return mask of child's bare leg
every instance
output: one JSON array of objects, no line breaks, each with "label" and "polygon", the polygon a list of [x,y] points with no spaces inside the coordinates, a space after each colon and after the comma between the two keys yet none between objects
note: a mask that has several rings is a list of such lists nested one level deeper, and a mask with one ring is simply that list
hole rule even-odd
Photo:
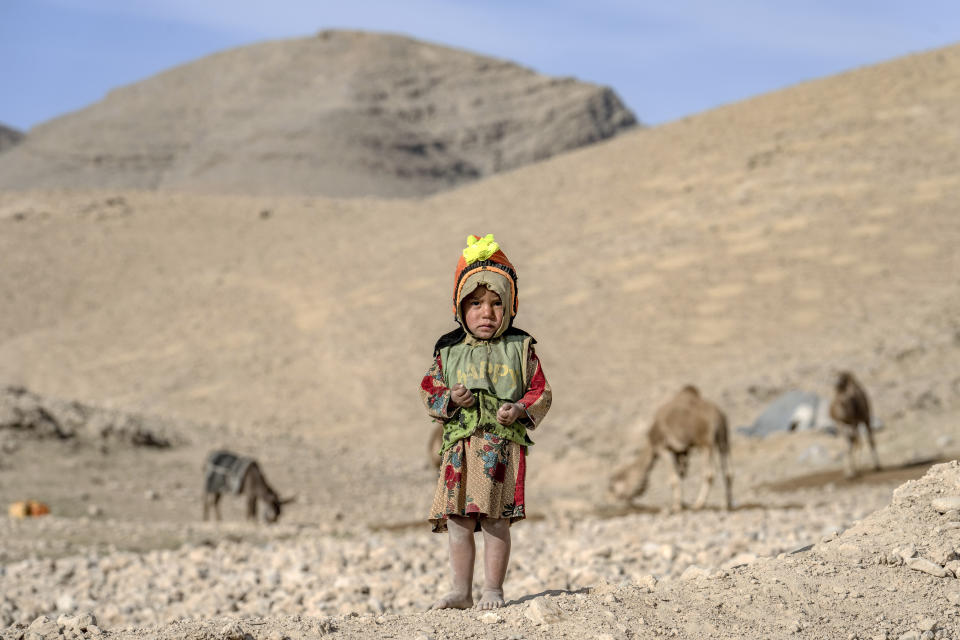
[{"label": "child's bare leg", "polygon": [[452,575],[452,591],[431,605],[430,609],[441,609],[450,608],[465,609],[473,606],[472,588],[475,553],[474,532],[476,519],[469,517],[450,515],[447,522],[451,569]]},{"label": "child's bare leg", "polygon": [[481,598],[475,607],[481,609],[492,609],[504,606],[503,585],[508,565],[511,545],[510,532],[510,520],[506,518],[492,518],[486,517],[481,520],[481,525],[484,541],[484,585]]}]

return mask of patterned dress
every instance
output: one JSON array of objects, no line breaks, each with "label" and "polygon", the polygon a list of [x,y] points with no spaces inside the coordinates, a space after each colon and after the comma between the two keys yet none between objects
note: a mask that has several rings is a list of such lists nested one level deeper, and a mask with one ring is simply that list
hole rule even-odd
[{"label": "patterned dress", "polygon": [[[438,482],[429,517],[434,532],[446,532],[448,514],[465,516],[475,514],[479,517],[509,518],[512,523],[526,517],[524,487],[527,447],[484,431],[476,431],[468,438],[461,439],[444,452],[439,472]],[[535,429],[544,418],[551,405],[552,393],[532,346],[528,353],[526,391],[520,401],[527,407],[526,416],[521,419],[528,430]],[[455,416],[458,408],[450,403],[450,391],[445,385],[441,359],[439,354],[421,382],[420,394],[429,414],[438,423]]]}]

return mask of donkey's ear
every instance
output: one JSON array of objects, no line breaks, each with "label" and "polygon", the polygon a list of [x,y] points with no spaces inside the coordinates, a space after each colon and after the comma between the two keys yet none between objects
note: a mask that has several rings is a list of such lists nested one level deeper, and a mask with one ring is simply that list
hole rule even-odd
[{"label": "donkey's ear", "polygon": [[295,494],[291,496],[286,498],[281,498],[279,502],[280,502],[281,505],[288,504],[295,501],[297,496]]}]

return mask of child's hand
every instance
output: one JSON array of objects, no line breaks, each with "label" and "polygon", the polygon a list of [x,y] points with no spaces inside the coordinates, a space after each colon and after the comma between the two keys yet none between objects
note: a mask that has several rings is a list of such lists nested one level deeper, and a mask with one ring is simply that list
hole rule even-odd
[{"label": "child's hand", "polygon": [[456,405],[460,407],[472,407],[476,400],[471,391],[462,384],[457,382],[451,389],[451,401]]},{"label": "child's hand", "polygon": [[497,421],[502,425],[509,425],[513,423],[523,415],[524,411],[523,407],[516,403],[504,403],[499,409],[497,413]]}]

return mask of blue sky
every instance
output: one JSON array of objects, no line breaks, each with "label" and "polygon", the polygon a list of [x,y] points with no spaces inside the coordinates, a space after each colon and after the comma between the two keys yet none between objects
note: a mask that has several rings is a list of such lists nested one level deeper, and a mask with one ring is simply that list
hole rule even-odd
[{"label": "blue sky", "polygon": [[643,122],[657,124],[807,80],[960,41],[960,3],[951,0],[879,1],[810,0],[790,3],[773,0],[591,0],[361,0],[345,1],[297,0],[0,0],[0,123],[26,130],[40,122],[98,101],[108,90],[217,51],[262,40],[307,36],[327,27],[393,32],[515,61],[544,73],[569,76],[613,87]]}]

